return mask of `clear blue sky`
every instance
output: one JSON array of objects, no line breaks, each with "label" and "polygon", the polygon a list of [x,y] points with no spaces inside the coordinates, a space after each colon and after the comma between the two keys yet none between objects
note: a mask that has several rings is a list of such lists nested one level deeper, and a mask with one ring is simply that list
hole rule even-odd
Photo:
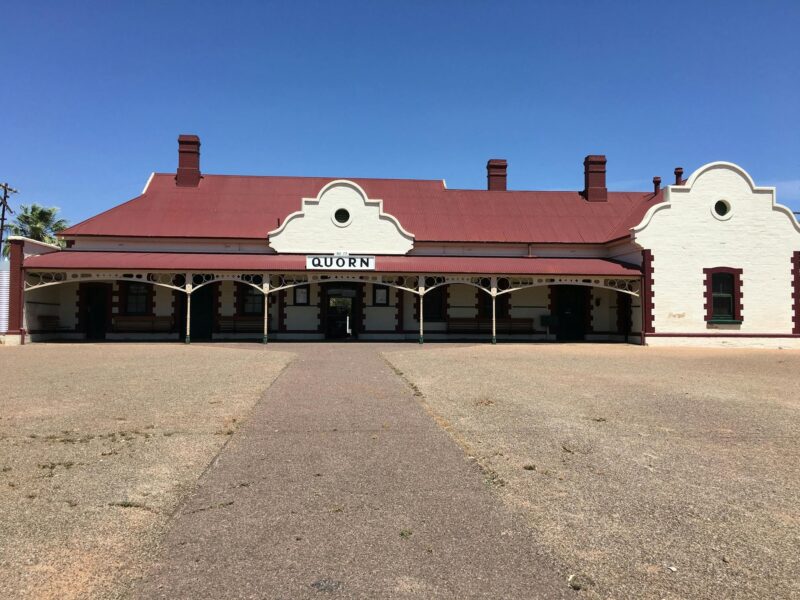
[{"label": "clear blue sky", "polygon": [[735,161],[751,173],[758,184],[778,186],[778,200],[800,211],[800,1],[615,2],[375,1],[357,2],[6,2],[3,11],[0,177],[22,191],[13,202],[56,204],[73,223],[137,195],[151,172],[176,169],[176,136],[196,132],[202,139],[202,168],[207,173],[446,179],[450,188],[484,188],[487,158],[508,158],[510,189],[581,189],[583,156],[594,152],[607,154],[609,188],[649,190],[654,174],[670,183],[675,165],[690,171],[711,160]]}]

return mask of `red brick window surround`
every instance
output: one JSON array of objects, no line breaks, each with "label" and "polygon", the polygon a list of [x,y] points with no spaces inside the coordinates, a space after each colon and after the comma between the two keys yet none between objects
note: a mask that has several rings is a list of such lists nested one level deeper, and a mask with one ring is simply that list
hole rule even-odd
[{"label": "red brick window surround", "polygon": [[791,261],[792,265],[792,279],[793,285],[792,294],[794,314],[793,327],[793,334],[800,334],[800,251],[794,251]]},{"label": "red brick window surround", "polygon": [[705,306],[706,312],[705,321],[710,323],[737,324],[743,322],[742,283],[742,269],[726,267],[703,268],[705,279]]},{"label": "red brick window surround", "polygon": [[150,283],[135,282],[120,282],[120,314],[128,316],[153,316],[154,295],[155,289]]}]

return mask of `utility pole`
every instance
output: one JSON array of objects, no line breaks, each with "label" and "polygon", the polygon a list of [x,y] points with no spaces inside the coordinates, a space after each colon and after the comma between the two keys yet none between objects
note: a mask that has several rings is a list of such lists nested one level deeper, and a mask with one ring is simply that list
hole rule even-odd
[{"label": "utility pole", "polygon": [[13,215],[13,212],[8,204],[8,198],[10,193],[19,193],[16,189],[11,188],[8,183],[2,183],[0,186],[3,192],[2,199],[0,199],[0,256],[2,255],[3,243],[3,239],[5,231],[5,226],[6,212]]}]

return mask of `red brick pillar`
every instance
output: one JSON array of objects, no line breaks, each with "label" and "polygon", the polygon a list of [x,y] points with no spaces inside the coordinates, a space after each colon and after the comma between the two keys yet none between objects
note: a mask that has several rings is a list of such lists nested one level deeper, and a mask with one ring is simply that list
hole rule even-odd
[{"label": "red brick pillar", "polygon": [[650,333],[654,333],[653,318],[653,308],[654,308],[652,287],[653,283],[653,256],[651,250],[643,250],[642,255],[642,282],[640,294],[641,296],[642,326],[642,344],[646,344],[646,335]]},{"label": "red brick pillar", "polygon": [[[8,242],[10,249],[10,270],[9,293],[9,313],[7,337],[19,336],[19,343],[24,343],[23,315],[24,305],[23,251],[23,247],[24,241],[15,239]],[[9,339],[10,344],[18,341]]]}]

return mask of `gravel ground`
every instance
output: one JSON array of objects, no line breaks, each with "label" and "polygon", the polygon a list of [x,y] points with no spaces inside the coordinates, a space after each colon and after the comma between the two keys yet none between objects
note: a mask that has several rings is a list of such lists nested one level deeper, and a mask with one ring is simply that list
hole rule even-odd
[{"label": "gravel ground", "polygon": [[292,354],[249,345],[239,349],[199,345],[102,344],[94,345],[30,345],[16,348],[0,347],[0,378],[5,393],[0,401],[0,598],[115,598],[123,595],[130,581],[142,573],[176,507],[282,369],[292,360]]},{"label": "gravel ground", "polygon": [[384,354],[399,373],[424,395],[420,399],[432,415],[483,468],[499,496],[529,523],[564,573],[586,584],[579,595],[589,598],[800,598],[800,384],[800,351],[664,349],[603,345],[485,345],[466,347],[436,346]]}]

